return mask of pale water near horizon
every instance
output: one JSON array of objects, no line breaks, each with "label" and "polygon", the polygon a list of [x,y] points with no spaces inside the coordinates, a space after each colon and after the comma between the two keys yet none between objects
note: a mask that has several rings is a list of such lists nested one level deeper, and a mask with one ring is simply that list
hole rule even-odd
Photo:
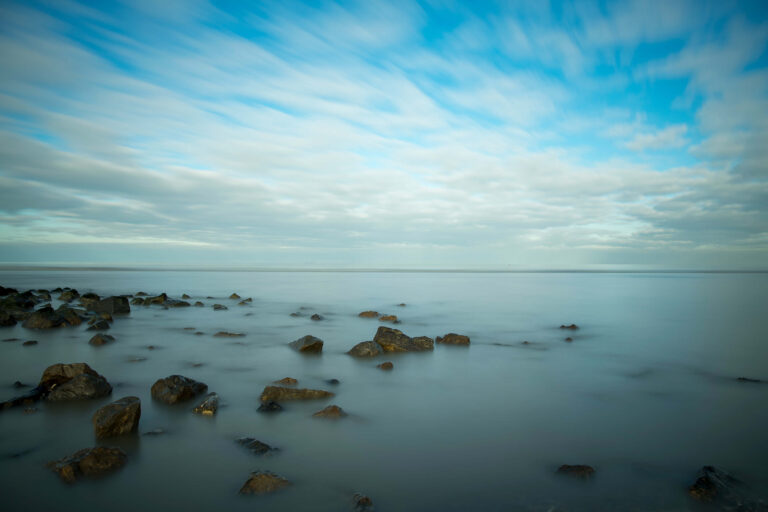
[{"label": "pale water near horizon", "polygon": [[[37,332],[20,327],[0,328],[0,339],[20,338],[0,345],[0,401],[15,396],[14,381],[36,384],[46,366],[61,362],[87,362],[115,387],[110,399],[73,403],[38,402],[36,414],[24,414],[23,407],[0,412],[0,484],[4,510],[137,510],[349,510],[353,492],[369,494],[378,511],[551,510],[695,510],[686,492],[702,465],[714,465],[737,475],[765,499],[768,493],[768,384],[736,381],[738,377],[768,380],[768,274],[422,273],[61,271],[0,271],[0,285],[26,289],[69,287],[106,295],[144,292],[203,300],[207,308],[167,309],[134,305],[130,315],[116,319],[110,332],[117,340],[111,345],[92,347],[84,326]],[[380,322],[356,317],[360,310],[397,314],[402,323],[395,327],[412,336],[459,333],[471,336],[470,348],[435,345],[434,352],[395,354],[360,361],[345,354],[355,343],[372,339]],[[96,444],[121,447],[130,457],[124,469],[103,479],[66,486],[44,464]],[[142,400],[141,432],[163,427],[168,434],[95,441],[90,418],[98,407],[129,394]],[[191,414],[193,403],[168,407],[150,399],[153,381],[177,373],[205,382],[224,402],[215,418]],[[285,403],[286,410],[273,416],[256,412],[259,394],[265,386],[288,375],[299,380],[299,386],[335,391],[331,400]],[[239,496],[237,492],[252,470],[270,470],[291,480],[294,486],[269,496]],[[308,333],[325,340],[322,356],[302,356],[286,344]],[[560,464],[589,464],[598,471],[591,481],[574,481],[553,474]],[[256,457],[233,441],[247,435],[282,449],[267,457]],[[351,415],[336,422],[313,419],[311,414],[333,402]],[[212,337],[219,330],[245,332],[246,337],[233,339]],[[233,291],[254,301],[243,307],[227,298]],[[392,360],[395,370],[383,373],[375,364]],[[576,332],[557,329],[572,322],[581,326]],[[229,306],[227,311],[212,311],[214,301]],[[323,322],[310,321],[312,312],[325,316]],[[40,341],[37,346],[21,346],[27,338]],[[342,381],[335,387],[324,382],[333,377]],[[288,316],[303,307],[304,317]],[[184,327],[205,332],[200,337]]]}]

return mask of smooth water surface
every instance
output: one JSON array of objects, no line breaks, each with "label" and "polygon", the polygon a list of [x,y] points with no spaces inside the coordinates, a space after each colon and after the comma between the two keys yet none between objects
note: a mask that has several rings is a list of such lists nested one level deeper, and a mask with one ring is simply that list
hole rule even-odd
[{"label": "smooth water surface", "polygon": [[[736,381],[737,376],[768,380],[768,274],[422,273],[71,271],[0,272],[0,284],[21,289],[68,286],[105,295],[144,292],[179,297],[186,292],[206,308],[166,309],[133,305],[130,316],[116,319],[110,332],[118,341],[103,347],[89,346],[86,326],[34,332],[18,326],[0,329],[0,349],[0,400],[14,397],[13,381],[35,384],[46,367],[57,362],[87,362],[115,386],[110,399],[67,404],[39,402],[33,415],[18,408],[0,413],[0,486],[4,510],[219,510],[350,510],[352,494],[358,490],[372,497],[377,511],[551,510],[687,510],[692,507],[685,490],[703,464],[716,465],[739,476],[765,497],[768,493],[768,384]],[[108,440],[99,444],[119,446],[130,456],[126,468],[101,480],[66,486],[44,464],[95,444],[90,417],[98,407],[128,394],[142,399],[141,432],[163,427],[168,434]],[[372,338],[380,322],[356,317],[365,309],[399,315],[399,329],[412,336],[460,333],[471,336],[470,348],[436,346],[434,352],[387,355],[371,360],[356,360],[344,353],[355,344]],[[155,379],[178,373],[205,382],[225,403],[213,419],[190,413],[194,402],[171,407],[151,401],[150,388]],[[273,416],[256,413],[259,393],[270,382],[288,376],[299,379],[299,386],[335,391],[331,400],[285,403],[286,410]],[[239,496],[237,492],[252,470],[268,469],[293,481],[293,487],[270,496]],[[308,333],[326,341],[321,356],[302,356],[285,345]],[[575,481],[553,474],[560,464],[590,464],[598,471],[591,482]],[[251,436],[281,449],[268,457],[255,456],[233,442],[239,436]],[[338,421],[318,420],[311,415],[331,403],[341,405],[351,416]],[[247,333],[244,338],[214,338],[220,329]],[[233,291],[254,301],[247,307],[227,298]],[[395,370],[383,372],[375,364],[391,360]],[[581,327],[575,333],[557,328],[573,322]],[[228,305],[227,311],[212,311],[213,302]],[[318,323],[308,319],[316,311],[326,318]],[[37,346],[21,346],[27,338],[40,341]],[[335,387],[324,382],[332,377],[342,381]]]}]

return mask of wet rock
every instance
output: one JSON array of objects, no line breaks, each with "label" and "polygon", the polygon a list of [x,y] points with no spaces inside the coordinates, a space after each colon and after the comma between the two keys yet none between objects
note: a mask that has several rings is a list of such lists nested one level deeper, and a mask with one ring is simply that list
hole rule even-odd
[{"label": "wet rock", "polygon": [[177,308],[190,307],[191,305],[189,302],[181,300],[171,300],[167,302],[168,307]]},{"label": "wet rock", "polygon": [[278,412],[283,410],[282,406],[278,403],[274,401],[268,401],[270,402],[263,403],[258,407],[257,411],[264,413],[273,413]]},{"label": "wet rock", "polygon": [[89,340],[89,344],[96,346],[101,346],[108,343],[114,342],[115,338],[113,336],[106,334],[100,333],[95,335]]},{"label": "wet rock", "polygon": [[212,392],[207,395],[200,403],[193,408],[193,413],[200,414],[206,416],[212,416],[216,414],[219,404],[219,397],[216,392]]},{"label": "wet rock", "polygon": [[184,299],[188,299],[192,298],[187,294],[185,293],[183,294],[182,294],[181,298]]},{"label": "wet rock", "polygon": [[59,295],[58,300],[66,302],[70,302],[75,299],[79,297],[79,294],[77,290],[73,289],[69,289],[64,291]]},{"label": "wet rock", "polygon": [[232,293],[229,297],[229,299],[236,300],[242,298],[236,293]]},{"label": "wet rock", "polygon": [[301,313],[297,312],[293,312],[292,314],[291,312],[289,316],[296,318],[296,317],[300,317],[302,316]]},{"label": "wet rock", "polygon": [[275,386],[266,386],[260,397],[260,402],[276,402],[290,400],[302,400],[321,399],[334,396],[334,393],[322,390],[295,388],[290,388]]},{"label": "wet rock", "polygon": [[220,331],[213,335],[215,337],[244,337],[245,335],[244,333],[240,333],[224,331]]},{"label": "wet rock", "polygon": [[382,322],[399,323],[398,319],[396,315],[382,315],[378,320]]},{"label": "wet rock", "polygon": [[762,383],[765,382],[759,379],[758,379],[743,377],[738,377],[736,380],[740,382],[751,383]]},{"label": "wet rock", "polygon": [[24,394],[4,402],[0,402],[0,410],[2,410],[18,406],[28,406],[33,404],[44,397],[44,391],[38,387],[36,387]]},{"label": "wet rock", "polygon": [[243,303],[252,303],[253,299],[250,297],[245,299],[244,299],[240,302]]},{"label": "wet rock", "polygon": [[405,303],[401,303],[397,305],[400,307],[406,307],[406,304]]},{"label": "wet rock", "polygon": [[114,320],[111,314],[106,312],[102,312],[98,314],[101,319],[105,320],[110,323],[112,323],[115,321]]},{"label": "wet rock", "polygon": [[160,295],[152,297],[147,297],[149,298],[145,299],[145,304],[150,304],[161,305],[165,304],[168,299],[168,297],[166,293],[161,293]]},{"label": "wet rock", "polygon": [[106,379],[85,363],[79,363],[63,364],[59,363],[48,367],[44,372],[38,385],[49,401],[61,401],[102,398],[111,394],[112,388]]},{"label": "wet rock", "polygon": [[571,337],[567,337],[563,340],[567,342],[572,342],[573,340],[573,338]]},{"label": "wet rock", "polygon": [[243,437],[236,440],[236,443],[240,444],[253,453],[257,455],[265,455],[278,450],[278,449],[273,447],[254,438],[250,437]]},{"label": "wet rock", "polygon": [[369,497],[360,493],[355,493],[352,499],[355,512],[373,512],[374,508],[372,499]]},{"label": "wet rock", "polygon": [[189,400],[206,391],[208,386],[205,384],[180,375],[170,375],[172,376],[157,380],[151,388],[151,394],[152,398],[170,405]]},{"label": "wet rock", "polygon": [[13,326],[17,324],[17,320],[13,315],[6,311],[0,309],[0,327],[8,327]]},{"label": "wet rock", "polygon": [[20,381],[15,381],[12,386],[14,388],[19,389],[17,388],[29,387],[29,385],[21,383]]},{"label": "wet rock", "polygon": [[322,350],[324,342],[318,338],[310,335],[307,335],[294,341],[288,344],[290,347],[300,352],[305,353],[320,353]]},{"label": "wet rock", "polygon": [[585,465],[561,465],[557,470],[557,474],[565,475],[576,478],[583,479],[588,479],[595,475],[595,470],[591,466]]},{"label": "wet rock", "polygon": [[562,325],[558,328],[563,329],[576,330],[580,328],[575,324],[571,324],[569,325]]},{"label": "wet rock", "polygon": [[69,308],[64,307],[54,311],[52,307],[46,306],[30,314],[22,324],[23,327],[31,329],[47,329],[68,326],[76,326],[82,324],[82,319],[77,312]]},{"label": "wet rock", "polygon": [[369,310],[370,311],[364,311],[359,313],[358,316],[364,318],[378,318],[379,314],[378,312]]},{"label": "wet rock", "polygon": [[6,296],[19,293],[17,289],[8,287],[8,288],[1,286],[0,287],[0,296]]},{"label": "wet rock", "polygon": [[448,333],[442,337],[438,336],[435,341],[439,344],[459,345],[466,346],[470,346],[470,338],[467,336],[454,333]]},{"label": "wet rock", "polygon": [[394,367],[392,362],[385,362],[378,365],[377,364],[377,368],[384,370],[393,370]]},{"label": "wet rock", "polygon": [[323,409],[313,414],[313,417],[325,418],[334,419],[338,419],[347,416],[347,413],[340,407],[336,405],[330,405]]},{"label": "wet rock", "polygon": [[127,456],[121,449],[106,447],[96,447],[83,449],[67,457],[48,463],[48,467],[59,475],[64,482],[73,483],[81,478],[98,478],[110,473],[122,467],[127,462]]},{"label": "wet rock", "polygon": [[319,321],[324,320],[324,317],[322,315],[318,314],[314,314],[309,318],[313,321]]},{"label": "wet rock", "polygon": [[290,377],[286,377],[284,378],[273,382],[277,384],[285,386],[291,386],[296,385],[298,384],[298,380]]},{"label": "wet rock", "polygon": [[688,489],[689,496],[696,501],[716,505],[718,510],[745,512],[768,512],[768,504],[754,496],[750,488],[741,481],[725,471],[711,466],[703,466],[700,471],[696,481]]},{"label": "wet rock", "polygon": [[244,306],[249,304],[249,302],[245,300],[243,300],[239,302],[238,303],[239,306]]},{"label": "wet rock", "polygon": [[135,305],[145,305],[145,301],[143,298],[139,297],[134,297],[130,302],[130,304]]},{"label": "wet rock", "polygon": [[406,335],[399,330],[383,326],[379,326],[373,341],[379,344],[385,352],[429,351],[434,349],[434,341],[426,336],[413,338]]},{"label": "wet rock", "polygon": [[340,383],[341,382],[337,379],[333,378],[325,381],[327,384],[334,385],[339,385]]},{"label": "wet rock", "polygon": [[204,307],[204,303],[200,302],[201,301],[197,301],[192,305],[195,307]]},{"label": "wet rock", "polygon": [[242,487],[239,492],[241,494],[263,494],[270,493],[291,485],[288,480],[269,471],[258,471],[251,474],[249,478]]},{"label": "wet rock", "polygon": [[103,319],[99,319],[94,323],[87,329],[89,331],[106,330],[110,329],[111,326],[110,326],[109,322]]},{"label": "wet rock", "polygon": [[100,300],[100,296],[94,293],[84,293],[80,298],[80,302],[87,310],[91,306],[96,303]]},{"label": "wet rock", "polygon": [[28,340],[24,342],[21,344],[24,346],[33,346],[38,344],[38,341],[36,340]]},{"label": "wet rock", "polygon": [[141,407],[140,398],[133,396],[128,396],[113,402],[98,409],[92,417],[92,421],[95,437],[101,439],[125,435],[137,432],[141,413]]},{"label": "wet rock", "polygon": [[136,293],[135,296],[140,297],[145,297],[149,295],[146,292],[140,291]]},{"label": "wet rock", "polygon": [[213,310],[217,311],[221,310],[225,310],[229,309],[225,306],[220,304],[214,304],[213,306]]}]

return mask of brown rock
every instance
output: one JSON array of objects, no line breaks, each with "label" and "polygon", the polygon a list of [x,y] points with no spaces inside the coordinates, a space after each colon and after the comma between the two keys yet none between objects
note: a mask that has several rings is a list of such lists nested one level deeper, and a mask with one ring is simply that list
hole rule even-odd
[{"label": "brown rock", "polygon": [[223,331],[220,331],[213,335],[215,337],[244,337],[245,335],[244,333],[240,333]]},{"label": "brown rock", "polygon": [[179,375],[173,375],[159,380],[154,383],[151,389],[151,394],[152,398],[163,402],[167,404],[173,404],[191,399],[207,390],[207,385],[189,378]]},{"label": "brown rock", "polygon": [[277,451],[278,449],[273,447],[254,438],[250,437],[244,437],[236,440],[236,442],[252,452],[257,455],[266,455],[273,451]]},{"label": "brown rock", "polygon": [[216,392],[212,392],[207,395],[200,403],[193,408],[193,413],[200,414],[206,416],[212,416],[216,414],[219,404],[219,397]]},{"label": "brown rock", "polygon": [[89,344],[96,346],[100,346],[108,343],[115,342],[115,338],[112,336],[107,334],[100,333],[95,335],[89,340]]},{"label": "brown rock", "polygon": [[385,352],[429,351],[434,349],[434,342],[431,338],[425,337],[410,338],[399,330],[383,326],[379,326],[373,341],[379,344]]},{"label": "brown rock", "polygon": [[385,362],[378,365],[377,364],[377,368],[379,368],[383,370],[392,370],[393,368],[394,367],[392,362]]},{"label": "brown rock", "polygon": [[123,451],[117,448],[103,447],[96,447],[83,449],[67,457],[48,463],[48,467],[59,475],[62,480],[68,483],[73,483],[82,477],[91,478],[98,478],[117,470],[125,464],[127,457]]},{"label": "brown rock", "polygon": [[240,490],[240,494],[263,494],[270,493],[291,485],[288,480],[269,471],[258,471],[251,474],[249,478],[244,484]]},{"label": "brown rock", "polygon": [[370,311],[364,311],[358,314],[359,317],[366,318],[378,318],[379,314],[378,312],[368,310]]},{"label": "brown rock", "polygon": [[567,342],[572,342],[573,340],[573,338],[571,337],[567,337],[563,340]]},{"label": "brown rock", "polygon": [[290,377],[286,377],[284,378],[273,382],[277,384],[285,386],[291,386],[296,385],[298,384],[298,380]]},{"label": "brown rock", "polygon": [[382,315],[378,320],[382,322],[399,323],[398,319],[396,315]]},{"label": "brown rock", "polygon": [[318,338],[310,335],[307,335],[288,344],[290,347],[300,352],[305,353],[320,353],[322,350],[324,342]]},{"label": "brown rock", "polygon": [[336,405],[330,405],[323,409],[313,414],[313,417],[327,418],[332,419],[336,419],[341,418],[347,416],[347,413],[343,411],[343,409]]},{"label": "brown rock", "polygon": [[371,498],[367,496],[360,493],[355,493],[353,496],[353,502],[354,508],[356,512],[373,512],[373,502]]},{"label": "brown rock", "polygon": [[350,350],[346,353],[355,357],[373,357],[383,353],[383,348],[377,343],[373,341],[365,341],[357,344]]},{"label": "brown rock", "polygon": [[38,387],[43,393],[47,393],[47,399],[53,401],[102,398],[111,394],[112,388],[105,378],[84,363],[75,363],[71,364],[56,364],[49,367],[43,373]]},{"label": "brown rock", "polygon": [[91,419],[94,427],[94,432],[97,439],[101,439],[134,433],[137,431],[141,414],[141,407],[139,398],[134,396],[129,396],[111,403],[98,409]]},{"label": "brown rock", "polygon": [[576,330],[580,328],[575,324],[571,324],[569,325],[562,325],[558,328],[563,329],[565,329]]},{"label": "brown rock", "polygon": [[435,341],[439,344],[445,344],[456,345],[469,346],[470,342],[470,338],[468,336],[452,333],[448,333],[442,337],[438,336]]},{"label": "brown rock", "polygon": [[307,400],[328,398],[334,396],[334,393],[323,390],[289,388],[276,386],[266,386],[260,397],[260,402],[277,402],[289,400]]},{"label": "brown rock", "polygon": [[232,300],[241,299],[241,297],[236,293],[232,293],[229,297],[229,299],[234,299]]}]

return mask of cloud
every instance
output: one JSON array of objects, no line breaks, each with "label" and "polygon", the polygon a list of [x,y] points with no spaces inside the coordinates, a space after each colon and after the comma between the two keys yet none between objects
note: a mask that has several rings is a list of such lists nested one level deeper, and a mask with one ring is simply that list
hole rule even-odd
[{"label": "cloud", "polygon": [[631,140],[626,143],[626,147],[634,151],[644,151],[650,149],[658,149],[679,148],[685,146],[687,141],[684,137],[687,132],[687,125],[673,125],[665,128],[654,133],[646,133],[636,134]]}]

